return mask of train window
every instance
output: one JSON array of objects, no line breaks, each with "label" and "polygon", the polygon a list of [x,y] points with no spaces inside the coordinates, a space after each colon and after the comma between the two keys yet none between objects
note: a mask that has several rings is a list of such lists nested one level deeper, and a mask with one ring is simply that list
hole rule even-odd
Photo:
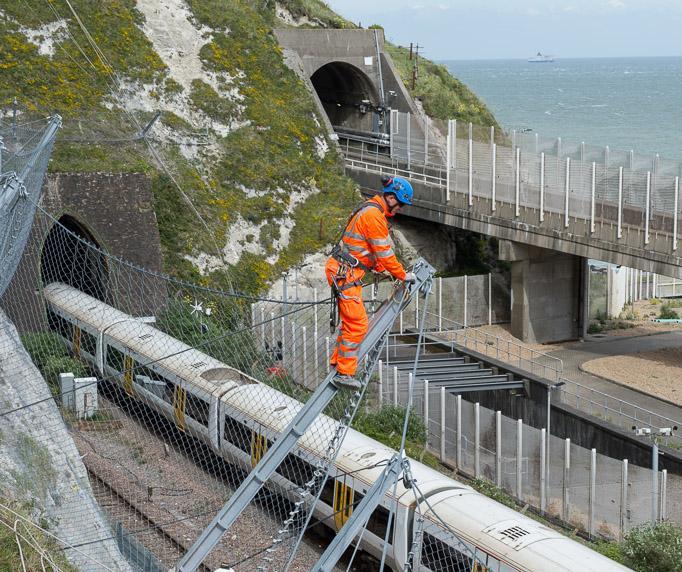
[{"label": "train window", "polygon": [[88,353],[94,357],[96,352],[97,339],[95,336],[82,329],[80,339],[81,345],[80,350]]},{"label": "train window", "polygon": [[124,365],[124,355],[121,351],[116,348],[112,346],[108,346],[107,351],[106,362],[108,366],[112,368],[118,372],[122,372]]},{"label": "train window", "polygon": [[225,440],[229,442],[244,452],[250,453],[251,449],[251,429],[243,424],[226,415],[225,418],[224,432],[223,436]]},{"label": "train window", "polygon": [[187,393],[186,400],[186,414],[196,421],[207,427],[209,419],[209,403],[202,399],[190,393]]},{"label": "train window", "polygon": [[428,533],[424,531],[423,535],[422,558],[422,564],[433,572],[446,572],[463,569],[467,570],[471,570],[472,561],[470,557]]},{"label": "train window", "polygon": [[[384,506],[379,505],[373,512],[368,521],[366,529],[382,539],[386,538],[386,532],[390,513]],[[394,519],[391,523],[391,531],[388,537],[389,539],[389,543],[392,543],[394,526]]]},{"label": "train window", "polygon": [[294,454],[289,454],[277,469],[277,473],[292,482],[301,487],[304,487],[314,476],[315,467],[311,464]]},{"label": "train window", "polygon": [[47,315],[49,328],[71,342],[73,333],[73,325],[48,307]]}]

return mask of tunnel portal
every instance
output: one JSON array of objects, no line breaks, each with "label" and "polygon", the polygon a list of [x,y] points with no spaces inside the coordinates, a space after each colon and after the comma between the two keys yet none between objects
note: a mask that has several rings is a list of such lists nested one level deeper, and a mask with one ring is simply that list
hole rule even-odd
[{"label": "tunnel portal", "polygon": [[311,81],[314,88],[332,125],[337,128],[368,132],[377,131],[381,121],[382,113],[379,97],[371,80],[362,70],[351,64],[344,62],[333,62],[322,66],[311,76]]},{"label": "tunnel portal", "polygon": [[59,220],[59,224],[54,224],[48,234],[43,246],[40,263],[42,284],[46,285],[56,281],[68,284],[102,301],[106,301],[107,281],[108,271],[106,257],[91,232],[75,218],[65,214]]}]

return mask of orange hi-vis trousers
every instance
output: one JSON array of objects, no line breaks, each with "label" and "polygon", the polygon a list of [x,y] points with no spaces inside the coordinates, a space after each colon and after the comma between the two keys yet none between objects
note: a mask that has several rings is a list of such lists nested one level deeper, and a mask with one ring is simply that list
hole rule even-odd
[{"label": "orange hi-vis trousers", "polygon": [[[336,367],[339,374],[353,376],[357,368],[359,347],[368,330],[368,320],[362,299],[362,286],[355,285],[340,292],[338,303],[340,323],[340,332],[337,338],[336,345],[330,360],[330,364]],[[326,277],[331,287],[335,276],[337,286],[341,287],[350,282],[359,281],[365,272],[358,268],[351,268],[345,277],[339,278],[337,274],[339,267],[338,261],[330,256],[325,267]]]}]

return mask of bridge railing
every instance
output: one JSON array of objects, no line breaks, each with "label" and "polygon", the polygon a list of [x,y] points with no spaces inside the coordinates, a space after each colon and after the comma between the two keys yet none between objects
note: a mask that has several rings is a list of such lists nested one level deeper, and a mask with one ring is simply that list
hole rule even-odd
[{"label": "bridge railing", "polygon": [[496,217],[518,219],[522,222],[546,226],[615,242],[621,241],[631,246],[670,254],[677,250],[678,235],[680,163],[655,156],[647,158],[634,153],[569,143],[525,133],[500,134],[490,127],[487,137],[485,131],[470,125],[463,129],[462,124],[450,120],[439,130],[435,124],[422,125],[412,116],[393,111],[391,115],[390,144],[388,150],[365,142],[343,143],[348,168],[401,175],[438,189],[425,197],[416,197],[430,203],[474,207]]}]

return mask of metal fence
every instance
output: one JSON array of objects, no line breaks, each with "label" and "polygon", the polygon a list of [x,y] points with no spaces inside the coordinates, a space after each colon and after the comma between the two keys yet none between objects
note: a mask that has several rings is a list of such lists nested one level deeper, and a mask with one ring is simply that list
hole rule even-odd
[{"label": "metal fence", "polygon": [[[478,197],[489,201],[493,212],[503,203],[512,208],[514,217],[519,217],[523,208],[538,210],[540,223],[553,214],[555,224],[568,228],[572,219],[584,220],[592,234],[599,224],[617,228],[616,238],[621,239],[626,228],[638,229],[646,246],[662,236],[670,237],[667,253],[677,251],[680,163],[656,157],[646,157],[630,151],[626,152],[545,138],[535,134],[517,133],[505,134],[493,129],[454,121],[425,123],[412,115],[392,111],[391,116],[390,155],[375,145],[362,143],[346,148],[346,165],[352,169],[387,171],[442,189],[441,202],[449,204],[452,192],[467,196],[470,207]],[[661,243],[656,242],[656,249],[661,250]]]},{"label": "metal fence", "polygon": [[[569,440],[550,436],[548,443],[545,429],[536,429],[496,412],[467,401],[441,387],[431,387],[428,381],[420,380],[416,382],[414,406],[427,427],[426,446],[438,458],[467,476],[486,479],[502,489],[511,496],[594,536],[621,540],[633,527],[652,520],[670,520],[682,524],[682,506],[679,499],[682,479],[665,471],[658,473],[654,485],[654,473],[649,469],[632,465],[626,460],[616,460],[575,445]],[[406,403],[411,374],[403,374],[384,364],[380,369],[379,384],[380,405],[402,405]]]}]

